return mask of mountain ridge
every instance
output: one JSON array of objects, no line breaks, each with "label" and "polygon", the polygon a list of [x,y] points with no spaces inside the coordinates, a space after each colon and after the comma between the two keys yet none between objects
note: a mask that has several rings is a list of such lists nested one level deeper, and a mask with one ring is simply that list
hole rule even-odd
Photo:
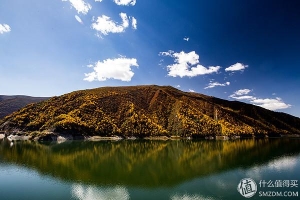
[{"label": "mountain ridge", "polygon": [[48,97],[35,97],[24,95],[0,95],[0,119],[14,112],[31,103],[33,103],[41,101],[48,99]]},{"label": "mountain ridge", "polygon": [[12,114],[6,117],[0,121],[0,131],[10,134],[16,132],[23,134],[33,134],[37,135],[50,133],[56,133],[76,135],[85,135],[107,136],[118,135],[124,137],[137,136],[137,137],[160,136],[203,137],[209,136],[224,135],[228,136],[239,135],[251,136],[255,135],[266,136],[264,135],[300,134],[300,119],[296,117],[283,113],[271,111],[257,106],[235,101],[229,101],[197,93],[185,92],[169,86],[145,85],[141,86],[104,87],[86,90],[75,91],[58,97],[53,97],[47,100],[37,103],[31,104]]}]

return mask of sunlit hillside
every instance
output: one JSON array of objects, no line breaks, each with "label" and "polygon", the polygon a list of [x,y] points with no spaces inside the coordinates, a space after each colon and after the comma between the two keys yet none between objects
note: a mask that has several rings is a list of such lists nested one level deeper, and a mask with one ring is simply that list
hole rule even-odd
[{"label": "sunlit hillside", "polygon": [[300,119],[287,114],[270,111],[263,108],[244,103],[227,101],[196,93],[184,92],[169,86],[154,86],[106,87],[88,90],[77,91],[47,100],[42,102],[31,104],[7,117],[0,122],[0,130],[8,133],[12,132],[40,134],[44,132],[65,133],[75,135],[91,135],[108,136],[113,135],[145,137],[146,136],[169,136],[198,137],[220,135],[233,135],[300,134]]}]

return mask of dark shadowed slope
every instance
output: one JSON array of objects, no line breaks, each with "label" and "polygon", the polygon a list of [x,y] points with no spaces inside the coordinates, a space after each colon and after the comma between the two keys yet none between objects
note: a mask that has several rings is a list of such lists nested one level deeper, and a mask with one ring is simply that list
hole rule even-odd
[{"label": "dark shadowed slope", "polygon": [[163,135],[170,136],[172,135],[183,136],[201,137],[209,135],[245,135],[288,134],[300,134],[300,119],[287,114],[275,112],[256,106],[239,102],[222,100],[216,98],[195,93],[184,92],[169,86],[157,86],[152,86],[108,87],[87,90],[77,91],[47,100],[39,103],[31,104],[7,117],[0,122],[0,130],[5,132],[20,131],[24,133],[28,133],[36,131],[35,134],[50,132],[65,133],[76,135],[96,135],[105,136],[114,135],[131,136],[133,135],[142,137]]},{"label": "dark shadowed slope", "polygon": [[24,96],[20,95],[12,96],[0,95],[0,119],[22,108],[31,103],[34,103],[42,101],[47,99],[49,98],[43,97],[36,97]]}]

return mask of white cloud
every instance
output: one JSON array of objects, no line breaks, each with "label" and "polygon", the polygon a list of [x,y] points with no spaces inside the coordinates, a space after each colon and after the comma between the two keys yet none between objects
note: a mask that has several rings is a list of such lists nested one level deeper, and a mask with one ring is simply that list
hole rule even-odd
[{"label": "white cloud", "polygon": [[95,2],[102,2],[102,0],[95,0]]},{"label": "white cloud", "polygon": [[222,83],[222,84],[218,82],[211,82],[211,84],[210,82],[208,86],[203,89],[206,89],[213,88],[217,86],[229,86],[230,84],[230,82]]},{"label": "white cloud", "polygon": [[251,100],[255,99],[255,97],[247,95],[243,96],[240,96],[230,95],[230,97],[238,100]]},{"label": "white cloud", "polygon": [[191,89],[189,89],[189,92],[195,93],[195,91]]},{"label": "white cloud", "polygon": [[77,15],[75,15],[75,19],[81,24],[83,24],[83,22],[79,16]]},{"label": "white cloud", "polygon": [[97,80],[100,81],[104,81],[108,79],[114,79],[124,81],[131,81],[132,76],[133,77],[134,73],[131,68],[132,67],[138,67],[137,59],[133,58],[130,58],[123,57],[119,58],[113,59],[108,59],[103,61],[99,61],[94,64],[96,65],[88,66],[93,68],[94,70],[93,72],[85,74],[85,76],[84,80],[89,81],[93,81]]},{"label": "white cloud", "polygon": [[251,100],[251,104],[252,102],[253,104],[270,110],[274,110],[290,108],[292,106],[289,104],[287,104],[282,101],[282,99],[277,97],[276,99],[268,99],[270,98],[262,99],[257,99]]},{"label": "white cloud", "polygon": [[[129,26],[129,20],[126,13],[121,13],[119,14],[122,20],[122,24],[119,25],[118,23],[110,19],[111,18],[103,14],[102,16],[97,18],[97,19],[92,25],[92,29],[94,29],[99,32],[103,35],[107,35],[110,33],[120,33],[125,32],[125,28],[126,30]],[[133,21],[133,29],[136,24],[135,25]],[[135,21],[136,23],[136,20]],[[101,35],[100,36],[101,38]]]},{"label": "white cloud", "polygon": [[275,98],[269,98],[263,99],[248,95],[251,91],[252,90],[246,89],[242,89],[237,91],[236,91],[231,95],[228,97],[238,100],[244,100],[248,102],[249,103],[265,108],[270,110],[274,110],[290,108],[291,106],[290,104],[286,104],[286,103],[282,101],[282,99],[278,97],[274,99]]},{"label": "white cloud", "polygon": [[160,51],[159,56],[171,56],[172,58],[172,56],[174,52],[175,51],[170,50],[166,52],[161,52]]},{"label": "white cloud", "polygon": [[132,17],[131,16],[132,23],[132,27],[133,29],[137,29],[137,22],[136,18]]},{"label": "white cloud", "polygon": [[236,95],[245,95],[249,93],[250,92],[252,91],[249,89],[241,89],[233,93]]},{"label": "white cloud", "polygon": [[0,24],[0,34],[6,33],[11,31],[11,29],[9,25],[5,24]]},{"label": "white cloud", "polygon": [[167,52],[160,52],[159,55],[162,56],[169,56],[176,59],[174,60],[175,64],[169,65],[167,66],[168,72],[169,70],[168,76],[177,77],[177,76],[181,77],[181,78],[185,76],[189,77],[193,77],[195,76],[209,74],[218,72],[218,70],[222,67],[218,66],[211,66],[207,68],[199,64],[199,55],[196,54],[194,50],[188,53],[186,53],[182,51],[179,53],[173,53],[175,52],[171,50]]},{"label": "white cloud", "polygon": [[229,97],[239,100],[253,100],[256,98],[254,97],[246,94],[248,94],[252,91],[249,89],[241,89],[236,91],[231,95]]},{"label": "white cloud", "polygon": [[243,71],[244,69],[248,67],[248,65],[245,65],[241,63],[235,63],[237,64],[232,65],[224,70],[227,71]]},{"label": "white cloud", "polygon": [[186,37],[182,39],[186,41],[187,41],[188,43],[189,39],[190,38]]},{"label": "white cloud", "polygon": [[92,9],[92,6],[88,3],[84,2],[86,1],[80,0],[61,0],[64,1],[69,1],[73,7],[77,10],[78,14],[81,13],[85,15]]},{"label": "white cloud", "polygon": [[118,5],[127,6],[132,5],[133,7],[136,3],[136,0],[114,0],[114,2]]},{"label": "white cloud", "polygon": [[177,84],[176,88],[180,88],[182,86],[178,85]]}]

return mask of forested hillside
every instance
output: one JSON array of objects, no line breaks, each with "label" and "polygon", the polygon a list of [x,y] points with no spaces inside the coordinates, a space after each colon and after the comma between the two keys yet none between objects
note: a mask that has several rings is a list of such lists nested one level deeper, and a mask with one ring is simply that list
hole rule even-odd
[{"label": "forested hillside", "polygon": [[57,97],[51,98],[45,101],[31,104],[16,112],[0,121],[0,130],[8,133],[12,132],[16,132],[41,134],[47,132],[65,133],[75,135],[89,135],[109,136],[113,135],[146,137],[147,136],[159,136],[163,135],[168,136],[199,137],[219,135],[252,135],[281,134],[300,134],[300,119],[287,114],[274,112],[263,108],[239,102],[228,101],[195,93],[184,92],[169,86],[157,86],[108,87],[87,90],[77,91]]}]

